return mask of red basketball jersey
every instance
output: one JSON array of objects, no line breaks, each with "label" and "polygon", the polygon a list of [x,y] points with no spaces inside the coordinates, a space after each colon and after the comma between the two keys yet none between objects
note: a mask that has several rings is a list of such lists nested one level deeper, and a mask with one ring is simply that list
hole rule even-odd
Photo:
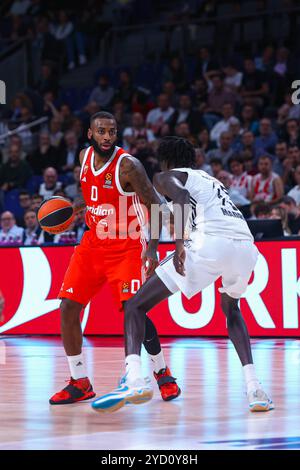
[{"label": "red basketball jersey", "polygon": [[95,170],[94,155],[94,148],[91,146],[86,149],[81,170],[80,178],[83,196],[86,204],[86,222],[89,228],[96,233],[100,243],[116,246],[125,249],[145,242],[143,228],[145,224],[146,213],[144,212],[139,199],[135,192],[124,192],[121,186],[119,178],[119,171],[121,160],[126,156],[130,156],[122,148],[116,147],[111,157],[100,170]]}]

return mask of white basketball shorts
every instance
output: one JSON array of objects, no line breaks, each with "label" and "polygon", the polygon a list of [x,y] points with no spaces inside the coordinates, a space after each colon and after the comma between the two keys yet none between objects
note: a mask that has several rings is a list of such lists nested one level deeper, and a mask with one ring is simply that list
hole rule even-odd
[{"label": "white basketball shorts", "polygon": [[165,258],[156,269],[156,273],[168,289],[173,293],[179,290],[188,298],[190,298],[201,291],[222,276],[222,287],[218,290],[222,293],[226,293],[233,298],[240,298],[247,288],[248,282],[257,260],[258,254],[258,250],[252,241],[223,238],[205,235],[202,246],[195,249],[186,247],[185,276],[178,274],[175,269],[173,262],[173,254]]}]

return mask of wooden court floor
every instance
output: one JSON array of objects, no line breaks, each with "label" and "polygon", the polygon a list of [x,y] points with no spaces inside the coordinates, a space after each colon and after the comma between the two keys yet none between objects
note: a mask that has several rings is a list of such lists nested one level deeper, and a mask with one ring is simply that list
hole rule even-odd
[{"label": "wooden court floor", "polygon": [[[59,338],[53,337],[1,337],[0,342],[0,370],[1,376],[0,399],[0,450],[9,449],[156,449],[160,450],[173,449],[300,449],[300,341],[289,339],[284,340],[264,339],[252,340],[254,356],[260,379],[274,401],[276,410],[266,413],[253,414],[248,411],[241,368],[235,352],[228,340],[211,338],[179,339],[166,338],[162,340],[167,360],[182,389],[182,397],[172,402],[163,402],[156,387],[154,398],[150,403],[138,406],[130,405],[113,414],[101,415],[93,411],[88,402],[70,405],[51,407],[48,403],[49,396],[63,387],[68,374],[67,365]],[[85,338],[85,350],[89,373],[98,395],[113,390],[121,373],[123,362],[122,338]],[[151,374],[147,357],[143,352],[144,374]]]}]

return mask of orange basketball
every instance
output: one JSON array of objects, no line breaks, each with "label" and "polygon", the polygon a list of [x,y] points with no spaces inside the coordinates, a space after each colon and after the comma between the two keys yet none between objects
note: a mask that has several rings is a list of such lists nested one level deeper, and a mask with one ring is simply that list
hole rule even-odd
[{"label": "orange basketball", "polygon": [[54,196],[44,201],[41,205],[38,211],[37,217],[40,225],[43,230],[49,233],[54,234],[65,232],[74,220],[74,211],[71,203],[66,199],[62,197],[58,196]]}]

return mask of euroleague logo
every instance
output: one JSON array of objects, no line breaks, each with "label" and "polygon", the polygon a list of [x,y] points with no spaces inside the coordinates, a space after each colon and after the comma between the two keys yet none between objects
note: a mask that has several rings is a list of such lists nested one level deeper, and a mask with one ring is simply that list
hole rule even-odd
[{"label": "euroleague logo", "polygon": [[129,291],[129,282],[123,282],[122,289],[122,293],[128,293]]},{"label": "euroleague logo", "polygon": [[113,188],[112,183],[113,177],[112,173],[106,173],[105,176],[105,184],[104,182],[103,188]]}]

